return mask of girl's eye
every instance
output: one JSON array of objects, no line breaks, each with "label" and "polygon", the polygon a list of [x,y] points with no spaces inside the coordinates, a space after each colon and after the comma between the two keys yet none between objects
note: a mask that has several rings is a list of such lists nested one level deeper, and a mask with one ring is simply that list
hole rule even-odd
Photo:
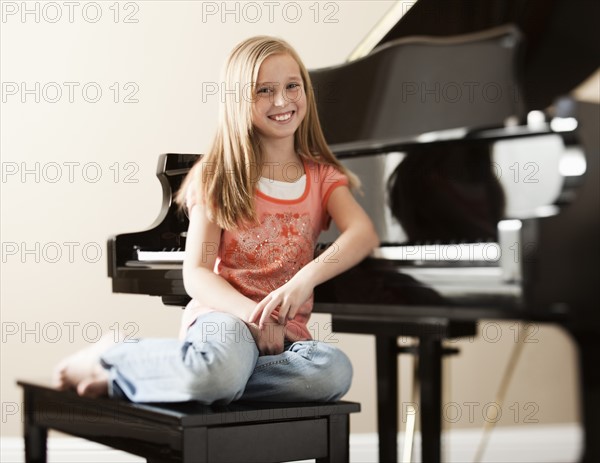
[{"label": "girl's eye", "polygon": [[258,94],[264,93],[268,93],[271,89],[267,87],[261,87],[263,88],[259,88],[257,91]]},{"label": "girl's eye", "polygon": [[300,85],[299,83],[290,83],[289,85],[288,83],[288,88],[291,89],[297,89],[301,86]]}]

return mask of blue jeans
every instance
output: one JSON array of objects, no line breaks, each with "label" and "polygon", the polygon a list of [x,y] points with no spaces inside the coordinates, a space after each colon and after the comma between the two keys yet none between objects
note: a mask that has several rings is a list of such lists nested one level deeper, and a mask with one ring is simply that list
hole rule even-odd
[{"label": "blue jeans", "polygon": [[352,377],[352,366],[347,356],[340,350],[326,343],[317,341],[301,341],[286,345],[284,352],[277,355],[259,356],[259,351],[247,326],[241,319],[226,313],[212,312],[200,317],[189,329],[183,342],[176,339],[141,339],[136,342],[125,342],[113,347],[102,355],[101,363],[109,372],[109,396],[126,398],[134,402],[164,402],[197,401],[206,404],[218,403],[226,404],[239,399],[262,401],[334,401],[340,399],[349,389]]}]

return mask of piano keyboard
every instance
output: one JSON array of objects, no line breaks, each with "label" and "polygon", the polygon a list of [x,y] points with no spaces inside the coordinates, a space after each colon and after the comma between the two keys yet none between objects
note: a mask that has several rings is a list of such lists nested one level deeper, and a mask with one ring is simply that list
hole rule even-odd
[{"label": "piano keyboard", "polygon": [[371,255],[374,258],[394,260],[398,261],[429,262],[484,262],[495,263],[499,261],[501,253],[499,243],[462,243],[460,244],[433,244],[417,245],[395,246],[383,246],[375,249]]},{"label": "piano keyboard", "polygon": [[137,250],[137,260],[141,262],[155,263],[159,263],[163,262],[168,263],[182,263],[184,259],[185,255],[185,251],[178,249],[168,250],[164,249],[161,251],[147,251]]},{"label": "piano keyboard", "polygon": [[[446,262],[450,263],[457,262],[481,262],[493,264],[500,260],[501,252],[499,243],[486,243],[437,244],[388,246],[377,247],[371,254],[372,258],[398,261],[419,262]],[[152,264],[174,264],[183,262],[186,251],[178,249],[164,250],[159,251],[137,250],[137,262]]]}]

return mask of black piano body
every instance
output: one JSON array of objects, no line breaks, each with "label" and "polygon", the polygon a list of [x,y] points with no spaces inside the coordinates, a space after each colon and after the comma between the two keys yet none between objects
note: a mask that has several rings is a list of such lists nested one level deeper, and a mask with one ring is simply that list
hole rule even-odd
[{"label": "black piano body", "polygon": [[[316,288],[314,312],[332,313],[333,329],[337,331],[377,334],[379,363],[387,350],[387,358],[396,361],[395,338],[401,335],[415,335],[420,327],[433,326],[448,337],[470,335],[474,322],[484,319],[522,320],[558,323],[570,332],[578,343],[581,360],[582,409],[587,435],[594,435],[597,429],[593,411],[598,410],[598,381],[596,369],[599,327],[594,288],[598,281],[597,259],[598,251],[594,239],[599,227],[594,212],[598,207],[598,162],[597,135],[577,132],[558,135],[567,142],[580,139],[586,155],[586,172],[583,178],[566,179],[563,195],[572,202],[562,206],[555,215],[517,220],[521,225],[503,247],[490,236],[483,241],[440,243],[387,243],[354,269]],[[170,197],[199,155],[169,153],[160,156],[157,174],[163,186],[165,208],[153,228],[143,232],[115,236],[109,240],[109,271],[115,292],[160,296],[165,304],[182,307],[190,300],[183,286],[181,253],[185,248],[186,217],[176,213]],[[491,131],[486,143],[492,143],[502,131],[502,140],[551,136],[557,133],[522,130],[507,134],[505,130]],[[596,105],[579,104],[578,120],[589,128],[598,123]],[[417,331],[398,331],[398,324],[403,327],[413,325]],[[380,398],[380,408],[390,409],[390,403]],[[396,434],[392,425],[381,423],[381,427]],[[380,376],[396,374],[381,367]],[[508,256],[509,266],[500,262],[503,255]],[[485,135],[479,132],[477,142],[482,143]],[[443,147],[448,141],[431,143]],[[169,256],[156,259],[155,253]],[[146,252],[151,258],[139,259]]]},{"label": "black piano body", "polygon": [[[590,57],[569,58],[570,72],[561,71],[540,88],[541,70],[548,69],[549,51],[556,39],[557,17],[581,19],[585,26],[566,38],[559,54],[580,43],[587,32],[593,2],[586,2],[580,11],[570,11],[562,0],[541,8],[545,14],[537,22],[526,1],[494,2],[475,8],[468,20],[461,16],[473,3],[418,1],[377,46],[365,56],[345,64],[311,72],[326,137],[336,155],[363,179],[365,196],[359,198],[377,225],[383,246],[357,267],[315,289],[315,311],[332,313],[333,330],[377,333],[378,356],[395,356],[395,323],[416,325],[435,319],[449,336],[468,334],[478,319],[515,319],[558,323],[572,334],[579,347],[583,423],[586,437],[582,461],[598,461],[600,446],[594,438],[600,431],[595,417],[600,410],[600,374],[595,366],[600,350],[600,319],[596,286],[599,281],[599,177],[598,104],[578,102],[564,96],[599,66]],[[116,235],[108,240],[108,270],[115,292],[160,296],[165,304],[183,307],[189,300],[183,286],[181,264],[188,219],[177,212],[171,198],[198,155],[169,153],[159,157],[157,175],[164,191],[161,214],[146,231]],[[394,370],[382,373],[388,388],[379,389],[380,460],[396,461],[396,428],[393,409],[395,390]],[[528,190],[513,191],[507,176],[531,179],[533,187],[545,182],[547,192],[524,204],[517,202]],[[432,9],[455,20],[437,28],[422,16]],[[334,231],[321,237],[324,245],[335,238]],[[439,449],[422,457],[439,461]],[[426,37],[414,37],[420,24]]]}]

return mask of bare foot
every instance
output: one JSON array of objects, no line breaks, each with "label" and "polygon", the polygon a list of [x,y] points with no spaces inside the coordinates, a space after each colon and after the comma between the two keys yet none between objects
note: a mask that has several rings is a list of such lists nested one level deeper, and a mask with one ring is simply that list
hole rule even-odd
[{"label": "bare foot", "polygon": [[77,391],[79,395],[89,397],[99,397],[108,395],[108,379],[109,381],[108,373],[100,366],[102,370],[94,379],[83,380],[77,387]]},{"label": "bare foot", "polygon": [[100,365],[100,356],[111,347],[115,345],[113,334],[107,334],[101,338],[98,342],[71,355],[62,360],[54,369],[53,380],[53,384],[57,389],[64,390],[72,388],[76,389],[79,395],[95,397],[108,394],[108,372]]}]

